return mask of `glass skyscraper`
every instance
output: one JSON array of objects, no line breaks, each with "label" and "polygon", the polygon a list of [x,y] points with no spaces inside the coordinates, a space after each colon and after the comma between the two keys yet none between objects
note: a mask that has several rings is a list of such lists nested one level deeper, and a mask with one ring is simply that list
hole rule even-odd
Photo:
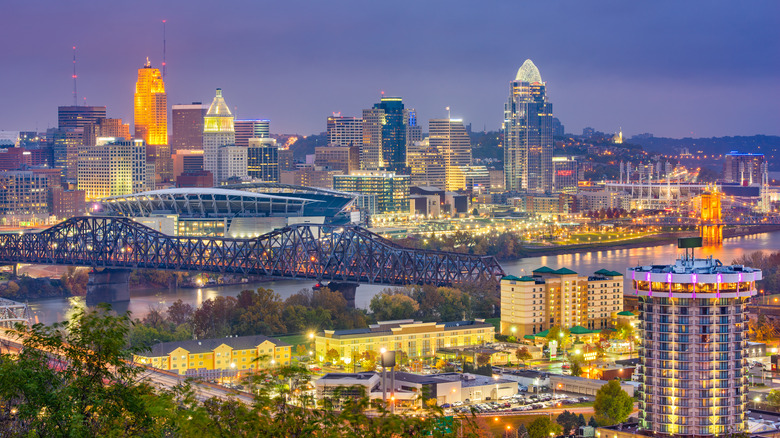
[{"label": "glass skyscraper", "polygon": [[386,170],[396,172],[400,174],[408,174],[406,163],[407,129],[409,114],[405,109],[401,98],[393,97],[384,98],[370,109],[363,110],[363,147],[361,151],[361,168],[368,170]]},{"label": "glass skyscraper", "polygon": [[551,192],[553,188],[553,167],[552,163],[553,147],[553,127],[552,104],[547,101],[545,85],[536,66],[530,59],[525,61],[518,71],[515,79],[510,82],[510,94],[505,106],[503,127],[504,137],[504,166],[506,191]]}]

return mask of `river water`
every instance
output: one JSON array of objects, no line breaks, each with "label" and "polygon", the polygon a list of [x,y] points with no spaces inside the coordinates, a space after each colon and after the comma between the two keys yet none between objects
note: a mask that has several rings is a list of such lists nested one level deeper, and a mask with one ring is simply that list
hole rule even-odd
[{"label": "river water", "polygon": [[[628,267],[651,264],[670,263],[674,261],[679,251],[675,243],[662,246],[639,248],[605,250],[582,253],[535,257],[500,263],[507,274],[516,276],[529,275],[531,271],[542,266],[547,266],[553,269],[566,267],[583,275],[592,273],[602,268],[622,272]],[[120,311],[129,310],[134,318],[141,318],[148,313],[150,309],[157,307],[164,309],[178,299],[197,307],[205,300],[219,296],[235,296],[244,289],[263,287],[273,289],[284,299],[304,288],[310,288],[315,281],[284,280],[259,283],[194,289],[167,289],[135,290],[131,292],[131,301],[113,306]],[[696,257],[706,257],[711,255],[729,265],[734,259],[755,251],[780,251],[780,231],[725,239],[722,246],[696,249]],[[28,303],[33,317],[36,321],[48,324],[66,319],[77,308],[85,306],[83,297],[72,297],[41,300]],[[356,302],[357,307],[367,308],[371,298],[388,286],[376,285],[362,285],[357,289]]]}]

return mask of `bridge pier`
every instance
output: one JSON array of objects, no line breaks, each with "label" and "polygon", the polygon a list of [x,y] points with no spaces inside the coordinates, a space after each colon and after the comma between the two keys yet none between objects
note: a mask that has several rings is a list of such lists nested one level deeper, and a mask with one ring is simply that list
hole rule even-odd
[{"label": "bridge pier", "polygon": [[328,283],[327,288],[333,291],[338,291],[343,295],[347,302],[347,308],[355,308],[355,303],[356,289],[359,285],[358,283],[346,282],[338,282],[332,281]]},{"label": "bridge pier", "polygon": [[125,301],[129,301],[129,276],[132,270],[120,269],[113,269],[105,268],[100,271],[94,269],[90,272],[87,287],[86,301],[87,305],[94,305],[103,302],[111,303]]}]

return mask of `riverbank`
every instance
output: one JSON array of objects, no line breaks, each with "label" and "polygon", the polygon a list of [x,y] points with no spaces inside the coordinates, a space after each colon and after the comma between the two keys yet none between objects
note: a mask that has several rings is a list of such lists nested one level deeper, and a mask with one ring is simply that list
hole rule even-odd
[{"label": "riverbank", "polygon": [[[592,252],[593,251],[653,247],[662,246],[677,243],[677,239],[687,237],[699,237],[698,231],[684,231],[686,232],[663,233],[650,236],[645,236],[635,239],[619,241],[588,243],[588,244],[541,247],[523,247],[524,257],[503,259],[499,261],[508,261],[519,260],[523,258]],[[723,229],[723,239],[753,235],[776,231],[780,230],[780,225],[758,225],[754,226],[742,226]]]}]

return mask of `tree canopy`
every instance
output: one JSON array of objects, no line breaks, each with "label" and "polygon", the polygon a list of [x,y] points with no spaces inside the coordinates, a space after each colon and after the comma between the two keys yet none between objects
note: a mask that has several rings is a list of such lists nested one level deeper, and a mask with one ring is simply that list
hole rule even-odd
[{"label": "tree canopy", "polygon": [[626,421],[633,408],[633,399],[628,393],[621,388],[619,381],[615,380],[611,380],[598,390],[593,407],[595,415],[599,424],[607,426],[612,425]]}]

